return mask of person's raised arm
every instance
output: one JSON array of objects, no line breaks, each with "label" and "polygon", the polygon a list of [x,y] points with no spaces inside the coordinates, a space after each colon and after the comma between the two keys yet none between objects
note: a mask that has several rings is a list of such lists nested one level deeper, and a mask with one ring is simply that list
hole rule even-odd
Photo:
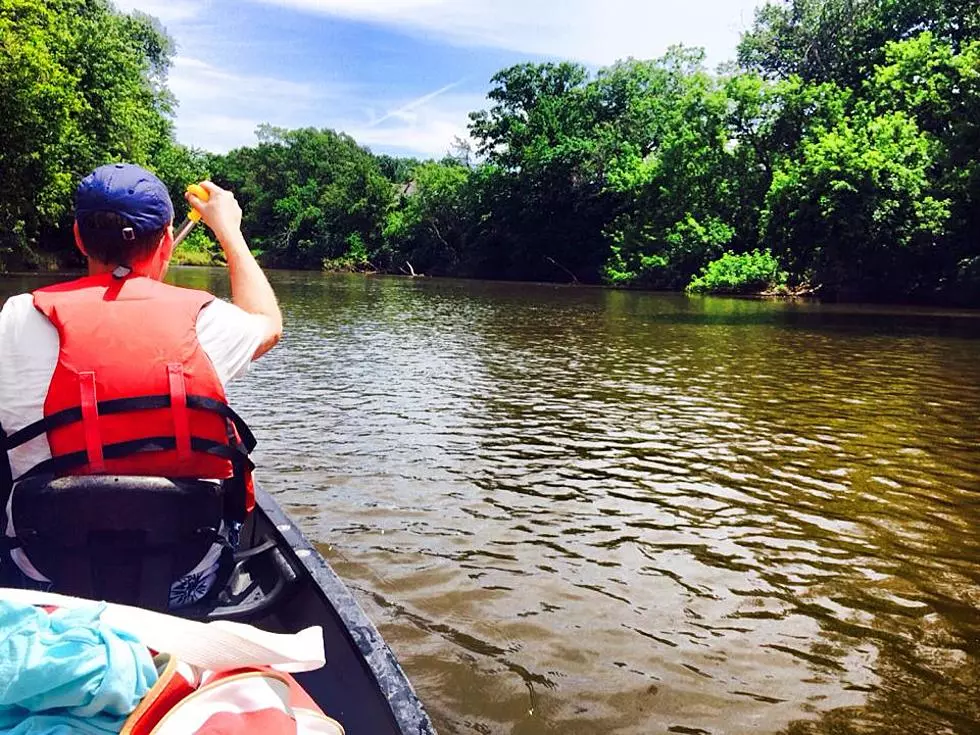
[{"label": "person's raised arm", "polygon": [[209,201],[204,201],[190,193],[185,194],[188,203],[200,212],[202,221],[214,232],[224,252],[228,267],[233,303],[248,313],[265,317],[267,324],[263,339],[253,355],[255,360],[276,345],[282,334],[282,315],[274,293],[267,279],[249,249],[241,232],[242,211],[232,192],[225,190],[209,181],[203,181],[200,185],[209,192]]}]

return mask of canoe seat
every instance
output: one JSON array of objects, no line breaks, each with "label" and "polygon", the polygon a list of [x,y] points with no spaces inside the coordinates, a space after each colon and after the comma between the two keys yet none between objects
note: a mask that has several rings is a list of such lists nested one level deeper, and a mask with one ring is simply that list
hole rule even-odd
[{"label": "canoe seat", "polygon": [[223,514],[222,489],[217,483],[197,480],[174,480],[156,477],[112,476],[75,476],[59,478],[33,477],[19,483],[13,495],[11,514],[18,539],[31,563],[54,584],[52,591],[166,611],[171,582],[195,568],[216,538]]}]

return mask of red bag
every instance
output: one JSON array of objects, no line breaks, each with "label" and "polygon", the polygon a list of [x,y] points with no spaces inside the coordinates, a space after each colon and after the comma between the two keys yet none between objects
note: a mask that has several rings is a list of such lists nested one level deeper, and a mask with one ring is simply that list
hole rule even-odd
[{"label": "red bag", "polygon": [[268,668],[254,667],[217,672],[198,669],[170,658],[157,683],[127,720],[120,733],[125,735],[344,735],[343,726],[325,715],[291,675]]}]

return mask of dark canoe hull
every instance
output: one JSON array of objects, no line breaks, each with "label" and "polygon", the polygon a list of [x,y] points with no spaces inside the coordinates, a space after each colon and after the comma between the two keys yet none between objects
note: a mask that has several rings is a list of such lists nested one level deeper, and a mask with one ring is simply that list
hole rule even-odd
[{"label": "dark canoe hull", "polygon": [[327,665],[320,670],[296,675],[325,713],[342,723],[348,735],[435,735],[435,731],[422,705],[392,652],[342,581],[270,495],[257,488],[257,508],[244,529],[240,548],[250,548],[272,540],[281,556],[279,572],[262,587],[275,586],[284,575],[289,581],[273,606],[243,620],[271,630],[293,632],[316,624],[323,629]]}]

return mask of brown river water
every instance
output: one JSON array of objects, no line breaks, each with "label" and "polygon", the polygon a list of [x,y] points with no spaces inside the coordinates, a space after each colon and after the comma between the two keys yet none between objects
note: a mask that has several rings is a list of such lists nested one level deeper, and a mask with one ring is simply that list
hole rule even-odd
[{"label": "brown river water", "polygon": [[[259,437],[259,476],[343,576],[401,661],[442,734],[720,734],[980,733],[980,313],[718,299],[550,286],[274,272],[271,276],[286,317],[286,337],[231,394]],[[228,293],[221,270],[178,269],[176,282]],[[0,280],[0,297],[35,286],[38,279]]]}]

